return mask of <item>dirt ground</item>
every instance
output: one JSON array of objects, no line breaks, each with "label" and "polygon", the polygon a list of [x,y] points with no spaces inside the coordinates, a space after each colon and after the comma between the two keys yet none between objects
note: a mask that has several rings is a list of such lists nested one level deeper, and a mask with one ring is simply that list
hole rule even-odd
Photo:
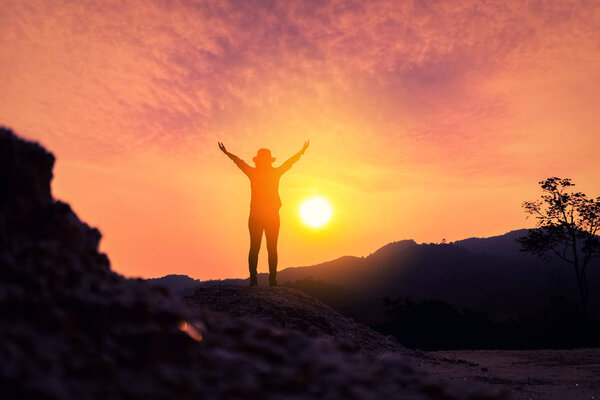
[{"label": "dirt ground", "polygon": [[435,380],[464,387],[483,388],[486,393],[506,392],[508,399],[525,400],[580,400],[600,400],[600,349],[512,351],[508,350],[447,351],[425,352],[406,349],[392,339],[383,336],[360,324],[339,314],[319,301],[296,290],[288,288],[251,288],[224,285],[203,288],[187,298],[189,303],[197,308],[223,312],[235,317],[251,318],[281,329],[295,331],[307,336],[327,336],[347,346],[349,341],[362,352],[380,354],[390,352],[400,354],[411,364],[423,371]]},{"label": "dirt ground", "polygon": [[423,360],[418,363],[432,374],[453,381],[472,381],[489,387],[508,391],[510,399],[524,400],[553,399],[561,400],[600,399],[600,349],[578,349],[574,350],[542,350],[520,351],[498,350],[454,351],[425,352],[439,361]]}]

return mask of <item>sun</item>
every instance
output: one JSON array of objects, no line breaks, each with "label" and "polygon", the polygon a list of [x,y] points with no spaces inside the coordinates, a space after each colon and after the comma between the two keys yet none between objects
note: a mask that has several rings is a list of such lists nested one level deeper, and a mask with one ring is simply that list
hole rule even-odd
[{"label": "sun", "polygon": [[314,196],[303,202],[300,207],[300,217],[308,226],[316,228],[322,226],[328,222],[332,215],[332,208],[329,202],[324,198],[320,196]]}]

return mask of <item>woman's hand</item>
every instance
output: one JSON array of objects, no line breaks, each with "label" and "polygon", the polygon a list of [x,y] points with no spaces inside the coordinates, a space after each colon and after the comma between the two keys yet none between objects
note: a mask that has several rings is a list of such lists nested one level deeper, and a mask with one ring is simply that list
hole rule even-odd
[{"label": "woman's hand", "polygon": [[309,140],[305,142],[303,147],[300,152],[301,154],[305,154],[304,153],[308,147],[309,145]]},{"label": "woman's hand", "polygon": [[226,149],[224,145],[222,144],[224,143],[218,142],[219,147],[221,151],[227,155],[229,154]]}]

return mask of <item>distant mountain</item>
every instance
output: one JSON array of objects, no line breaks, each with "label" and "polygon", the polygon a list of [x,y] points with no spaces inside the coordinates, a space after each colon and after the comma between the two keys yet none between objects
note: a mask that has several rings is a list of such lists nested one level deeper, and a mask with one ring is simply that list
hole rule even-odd
[{"label": "distant mountain", "polygon": [[470,238],[454,242],[454,244],[458,245],[467,249],[473,253],[504,256],[518,255],[523,256],[524,254],[520,252],[520,244],[515,241],[519,238],[527,235],[528,229],[518,229],[502,235],[485,238]]},{"label": "distant mountain", "polygon": [[[411,240],[389,243],[365,258],[345,257],[313,266],[283,269],[277,276],[280,283],[296,288],[317,298],[341,312],[386,334],[393,334],[402,343],[410,347],[433,349],[466,348],[515,348],[564,347],[598,345],[590,330],[581,325],[578,297],[574,275],[570,266],[558,261],[545,262],[539,258],[519,251],[520,247],[514,240],[526,234],[525,229],[489,238],[472,238],[448,244],[418,244]],[[600,297],[594,289],[600,287],[600,263],[597,259],[589,268],[590,309],[597,313],[600,308]],[[442,329],[446,335],[437,334]]]},{"label": "distant mountain", "polygon": [[175,294],[186,294],[199,286],[201,282],[186,275],[171,274],[160,278],[152,278],[145,280],[149,284],[155,286],[165,287]]},{"label": "distant mountain", "polygon": [[[299,280],[308,279],[321,281],[348,289],[352,297],[348,302],[379,302],[386,297],[406,297],[414,299],[432,299],[444,301],[456,306],[484,311],[494,317],[505,317],[540,313],[553,297],[563,297],[577,303],[577,291],[571,267],[559,261],[546,262],[537,257],[519,251],[520,245],[514,240],[526,234],[527,230],[523,229],[488,238],[471,238],[448,244],[418,244],[410,240],[389,243],[366,257],[344,257],[317,265],[284,269],[277,275],[280,283],[293,283]],[[589,269],[589,280],[592,306],[600,310],[600,297],[591,289],[600,285],[600,264],[597,260]]]}]

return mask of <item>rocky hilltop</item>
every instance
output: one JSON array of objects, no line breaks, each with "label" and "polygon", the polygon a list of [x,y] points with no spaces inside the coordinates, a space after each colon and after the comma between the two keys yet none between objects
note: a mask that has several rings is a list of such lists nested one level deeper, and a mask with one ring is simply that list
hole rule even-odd
[{"label": "rocky hilltop", "polygon": [[[476,393],[470,388],[440,382],[415,369],[396,344],[381,337],[369,344],[372,334],[314,303],[324,320],[305,309],[295,310],[292,298],[300,295],[294,291],[255,292],[251,299],[247,293],[223,288],[204,293],[198,292],[190,299],[195,306],[190,308],[165,291],[138,280],[127,279],[111,270],[108,257],[97,250],[101,232],[79,220],[68,204],[54,199],[50,187],[54,157],[40,145],[20,139],[7,129],[0,128],[0,355],[1,398],[69,399],[78,398],[208,399],[243,398],[407,399],[497,399],[497,395]],[[256,304],[239,308],[240,315],[220,313],[237,300],[242,304],[253,299],[273,307],[278,301],[283,314],[261,312]],[[344,332],[347,328],[362,333],[359,339],[348,338]],[[244,307],[256,307],[251,319],[247,316]],[[310,299],[302,298],[300,303],[310,304]]]},{"label": "rocky hilltop", "polygon": [[186,297],[187,302],[194,308],[201,310],[211,310],[225,313],[234,317],[255,320],[276,328],[296,332],[308,337],[317,338],[327,337],[340,346],[350,351],[379,354],[392,352],[414,356],[420,353],[408,350],[401,346],[392,338],[383,336],[364,325],[357,323],[353,320],[343,316],[318,300],[292,288],[280,287],[244,287],[233,285],[215,285],[207,287],[200,287],[192,294]]}]

